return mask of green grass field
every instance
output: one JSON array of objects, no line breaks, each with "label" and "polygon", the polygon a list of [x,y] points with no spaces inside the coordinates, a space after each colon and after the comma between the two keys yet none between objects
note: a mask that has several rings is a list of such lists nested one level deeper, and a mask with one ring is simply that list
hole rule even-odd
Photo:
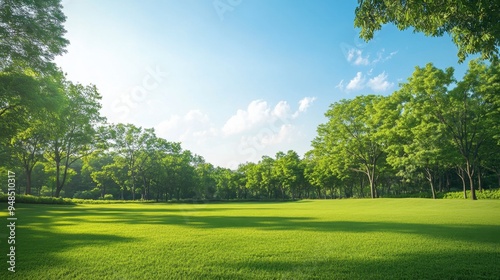
[{"label": "green grass field", "polygon": [[[8,272],[5,224],[1,233],[2,257],[0,279],[249,279],[500,279],[500,201],[494,200],[471,201],[465,200],[390,199],[307,201],[275,203],[166,204],[51,205],[17,204],[16,253],[16,274]],[[2,211],[2,220],[6,221],[6,211]]]}]

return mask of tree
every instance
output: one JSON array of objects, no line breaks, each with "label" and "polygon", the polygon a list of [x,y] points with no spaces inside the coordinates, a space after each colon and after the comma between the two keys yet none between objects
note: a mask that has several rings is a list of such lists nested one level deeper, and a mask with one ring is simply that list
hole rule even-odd
[{"label": "tree", "polygon": [[[338,178],[334,173],[331,168],[330,164],[327,157],[315,154],[316,150],[310,150],[306,155],[304,159],[305,164],[304,175],[307,180],[315,189],[317,198],[322,198],[322,195],[321,191],[327,188],[333,187]],[[324,197],[326,198],[326,192]]]},{"label": "tree", "polygon": [[10,145],[11,140],[16,134],[26,130],[33,125],[34,120],[41,115],[43,116],[49,112],[58,110],[57,106],[62,102],[63,96],[61,89],[61,85],[64,78],[61,72],[55,71],[45,75],[38,74],[28,68],[23,73],[7,72],[0,72],[0,132],[0,157],[5,161],[9,160],[7,149]]},{"label": "tree", "polygon": [[446,138],[445,128],[432,113],[434,109],[433,104],[426,102],[422,102],[422,98],[415,94],[415,88],[424,85],[435,91],[445,91],[451,76],[441,76],[442,80],[435,80],[439,77],[428,78],[424,81],[418,79],[414,80],[411,79],[407,84],[403,84],[401,89],[390,97],[399,99],[401,114],[389,131],[392,135],[388,138],[394,139],[390,144],[387,150],[388,152],[387,161],[395,168],[400,169],[399,175],[406,179],[415,179],[414,174],[422,170],[430,186],[432,197],[436,199],[435,178],[439,167],[444,166],[449,157],[451,139]]},{"label": "tree", "polygon": [[303,181],[303,170],[301,167],[301,163],[300,159],[298,155],[295,151],[290,150],[285,154],[279,151],[276,155],[276,158],[273,169],[274,175],[281,189],[282,197],[284,199],[286,191],[290,191],[292,199],[294,199],[300,191],[299,189],[300,185]]},{"label": "tree", "polygon": [[120,156],[116,159],[124,161],[118,165],[126,166],[130,178],[129,182],[132,193],[132,199],[135,200],[136,189],[136,185],[138,177],[138,173],[147,157],[146,149],[153,144],[156,137],[153,129],[142,129],[141,127],[137,127],[132,124],[119,124],[111,128],[111,148]]},{"label": "tree", "polygon": [[381,125],[379,120],[373,119],[369,113],[376,104],[383,97],[372,95],[366,96],[359,96],[351,100],[342,100],[331,105],[329,110],[324,115],[330,120],[325,124],[321,124],[318,128],[318,135],[314,140],[312,144],[316,154],[322,157],[326,157],[332,166],[332,170],[337,174],[341,174],[349,170],[364,173],[367,177],[370,185],[371,197],[374,198],[377,196],[376,191],[377,170],[384,154],[383,146],[378,138],[377,132]]},{"label": "tree", "polygon": [[372,39],[375,31],[380,30],[384,24],[393,23],[401,30],[413,27],[415,32],[422,32],[427,36],[443,36],[446,32],[451,36],[453,41],[458,48],[458,59],[462,63],[469,54],[480,53],[483,59],[491,59],[498,56],[498,50],[500,46],[500,1],[482,0],[471,1],[467,0],[415,1],[371,0],[358,0],[358,5],[355,11],[355,27],[361,28],[360,37],[368,41]]},{"label": "tree", "polygon": [[496,133],[494,128],[498,126],[498,120],[490,116],[496,106],[487,99],[498,92],[498,85],[494,87],[488,85],[499,71],[491,71],[491,67],[498,67],[498,64],[494,62],[489,66],[474,60],[469,65],[469,69],[461,81],[456,81],[453,75],[453,68],[449,68],[444,71],[436,68],[430,63],[423,68],[418,67],[401,90],[412,98],[405,106],[406,124],[403,126],[410,126],[409,138],[411,141],[405,145],[405,157],[410,161],[405,164],[410,163],[426,170],[428,179],[432,186],[431,166],[441,163],[454,162],[456,157],[447,147],[451,143],[456,155],[462,157],[458,173],[462,180],[465,188],[466,180],[469,185],[472,199],[476,199],[474,184],[474,178],[479,162],[482,145],[489,139],[492,139]]},{"label": "tree", "polygon": [[[469,65],[469,68],[462,80],[458,82],[456,87],[450,91],[448,104],[442,104],[442,110],[437,110],[438,117],[452,137],[454,143],[460,154],[465,162],[465,172],[468,178],[471,194],[471,199],[475,200],[476,198],[473,175],[476,173],[480,158],[479,156],[484,143],[499,133],[491,128],[498,127],[499,120],[490,118],[491,113],[496,107],[487,99],[494,94],[498,94],[499,85],[493,86],[484,85],[494,79],[498,80],[498,69],[499,65],[495,62],[488,66],[476,60],[472,60]],[[496,68],[492,77],[491,68]],[[451,107],[445,108],[451,104]]]},{"label": "tree", "polygon": [[47,115],[43,129],[51,136],[47,139],[46,158],[53,163],[55,170],[55,183],[56,187],[55,196],[58,197],[65,184],[70,168],[76,161],[98,149],[101,142],[98,141],[97,126],[105,120],[100,116],[99,112],[101,105],[98,101],[102,98],[94,85],[85,86],[66,82],[62,86],[66,94],[63,102],[59,104],[60,110]]},{"label": "tree", "polygon": [[0,5],[0,71],[9,68],[28,67],[42,72],[52,67],[50,64],[54,57],[65,52],[65,47],[70,43],[63,36],[66,32],[63,26],[66,18],[62,11],[61,0],[1,0]]},{"label": "tree", "polygon": [[47,135],[43,128],[43,123],[41,120],[33,119],[30,127],[19,133],[11,140],[12,147],[12,153],[17,160],[22,164],[26,178],[26,185],[25,194],[31,194],[32,176],[32,172],[35,165],[43,159],[43,148],[46,143]]},{"label": "tree", "polygon": [[113,163],[113,158],[111,154],[103,153],[99,152],[95,152],[84,159],[84,163],[82,167],[82,175],[86,175],[92,179],[100,190],[101,190],[100,197],[104,199],[104,195],[108,193],[109,189],[113,186],[118,186],[113,179],[113,175],[110,167]]}]

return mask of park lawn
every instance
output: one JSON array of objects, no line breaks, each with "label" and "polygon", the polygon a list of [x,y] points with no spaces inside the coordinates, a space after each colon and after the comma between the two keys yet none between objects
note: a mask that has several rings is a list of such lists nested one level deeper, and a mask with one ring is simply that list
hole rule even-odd
[{"label": "park lawn", "polygon": [[[265,203],[171,204],[38,205],[32,204],[17,204],[16,253],[16,274],[7,271],[7,232],[4,225],[0,238],[2,253],[0,279],[269,279],[500,279],[500,200],[469,201],[465,200],[397,199],[350,199],[346,200],[331,200]],[[2,211],[2,220],[6,221],[6,211]]]}]

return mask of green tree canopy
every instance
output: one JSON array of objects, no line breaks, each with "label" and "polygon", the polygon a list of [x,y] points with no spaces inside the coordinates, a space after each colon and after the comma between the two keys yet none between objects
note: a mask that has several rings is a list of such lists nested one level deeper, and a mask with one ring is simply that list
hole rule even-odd
[{"label": "green tree canopy", "polygon": [[65,52],[65,48],[70,42],[63,37],[66,31],[63,26],[66,18],[62,11],[61,0],[2,0],[0,3],[0,70],[14,67],[31,68],[42,72],[48,68],[52,67],[51,62],[55,56],[59,55]]},{"label": "green tree canopy", "polygon": [[468,54],[480,53],[483,59],[498,57],[500,44],[500,2],[491,0],[443,0],[405,1],[383,0],[358,0],[358,6],[355,11],[355,27],[361,28],[360,37],[366,40],[372,39],[375,31],[380,30],[384,24],[393,23],[401,30],[413,27],[415,32],[422,32],[427,36],[442,36],[447,32],[452,38],[453,42],[457,45],[459,62],[463,62]]}]

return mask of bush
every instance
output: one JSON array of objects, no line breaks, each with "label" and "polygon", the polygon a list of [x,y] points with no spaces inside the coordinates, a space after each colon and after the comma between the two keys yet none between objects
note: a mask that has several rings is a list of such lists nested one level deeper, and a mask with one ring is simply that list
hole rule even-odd
[{"label": "bush", "polygon": [[[500,189],[493,189],[489,190],[484,190],[480,192],[476,190],[476,197],[479,199],[500,199]],[[448,199],[463,199],[463,191],[458,191],[456,192],[449,192],[445,194],[443,198]],[[466,191],[467,195],[467,199],[471,197],[470,189]]]},{"label": "bush", "polygon": [[[45,197],[29,195],[17,195],[16,193],[15,199],[16,197],[15,202],[18,203],[22,203],[43,204],[75,204],[70,200],[72,199],[58,197],[60,198],[50,197]],[[4,202],[8,200],[8,196],[5,194],[1,195],[0,196],[0,201]]]},{"label": "bush", "polygon": [[75,193],[73,196],[73,198],[82,199],[95,199],[99,198],[100,192],[101,191],[97,188],[95,188],[91,190],[79,191],[75,192]]},{"label": "bush", "polygon": [[112,194],[105,194],[103,198],[105,200],[113,200],[114,198]]},{"label": "bush", "polygon": [[[392,194],[387,194],[380,197],[384,198],[432,198],[432,193],[430,192],[418,192],[416,193],[410,193]],[[439,196],[437,192],[436,194],[436,198],[440,197]]]},{"label": "bush", "polygon": [[94,197],[92,193],[92,192],[86,190],[84,191],[77,191],[73,196],[73,198],[80,199],[93,199]]},{"label": "bush", "polygon": [[40,191],[40,195],[43,196],[51,196],[52,194],[52,193],[51,189],[47,186],[42,186]]},{"label": "bush", "polygon": [[[43,204],[103,204],[126,203],[151,203],[156,201],[151,200],[145,201],[137,201],[115,200],[102,200],[66,198],[44,197],[40,196],[24,195],[17,195],[16,193],[16,198],[15,202],[18,203]],[[0,202],[7,202],[8,198],[7,194],[0,194]]]}]

